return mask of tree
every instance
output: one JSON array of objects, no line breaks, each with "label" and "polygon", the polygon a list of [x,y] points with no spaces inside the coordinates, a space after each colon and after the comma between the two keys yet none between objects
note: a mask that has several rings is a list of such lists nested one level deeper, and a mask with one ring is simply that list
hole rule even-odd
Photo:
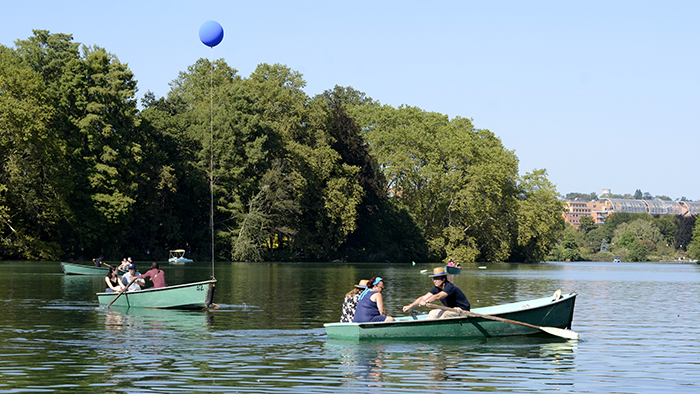
[{"label": "tree", "polygon": [[691,241],[687,245],[687,251],[689,256],[694,259],[700,259],[700,226],[696,225],[693,230],[692,237]]},{"label": "tree", "polygon": [[647,249],[642,241],[636,239],[629,245],[627,257],[630,261],[640,262],[647,261]]},{"label": "tree", "polygon": [[655,227],[659,229],[659,230],[663,236],[664,240],[667,244],[672,244],[676,233],[679,230],[675,222],[675,215],[655,215],[652,222]]},{"label": "tree", "polygon": [[[209,193],[208,176],[197,166],[196,155],[201,145],[187,133],[188,118],[187,111],[188,105],[179,97],[174,95],[156,100],[152,93],[148,92],[143,99],[144,110],[139,114],[138,123],[139,134],[148,137],[142,144],[143,155],[149,159],[141,161],[138,171],[142,178],[138,185],[137,198],[133,208],[133,216],[140,219],[132,222],[130,240],[150,251],[165,251],[174,247],[186,248],[189,254],[196,259],[209,255],[209,234],[208,229],[209,207]],[[130,253],[138,255],[137,250]],[[160,253],[156,252],[154,258]]]},{"label": "tree", "polygon": [[562,237],[559,243],[552,251],[552,256],[555,261],[580,261],[582,257],[579,251],[579,246],[582,241],[582,233],[578,231],[571,226],[565,226]]},{"label": "tree", "polygon": [[321,98],[329,103],[336,103],[344,107],[351,106],[368,106],[379,105],[379,103],[374,101],[371,97],[369,97],[363,92],[357,90],[351,87],[342,87],[337,85],[331,90],[327,90],[322,93]]},{"label": "tree", "polygon": [[58,230],[57,223],[62,215],[61,202],[57,195],[57,180],[60,176],[60,154],[62,147],[49,125],[53,110],[46,102],[46,88],[40,74],[34,70],[15,52],[10,49],[0,45],[0,131],[0,216],[0,256],[28,259],[50,259],[60,257],[60,247],[56,241]]},{"label": "tree", "polygon": [[452,120],[441,114],[424,111],[418,108],[403,106],[396,109],[389,106],[356,106],[349,110],[362,127],[387,179],[387,189],[394,192],[396,204],[411,213],[427,238],[431,255],[436,258],[443,258],[447,255],[462,261],[505,261],[510,255],[517,212],[517,160],[512,151],[505,150],[498,139],[489,131],[475,129],[470,120],[458,117]]},{"label": "tree", "polygon": [[55,194],[63,207],[58,231],[63,250],[78,256],[84,253],[99,254],[104,247],[117,251],[128,232],[128,224],[134,199],[138,177],[135,170],[142,157],[134,123],[136,104],[134,97],[136,83],[130,70],[113,55],[98,47],[83,47],[81,53],[69,34],[51,34],[47,31],[35,30],[34,35],[27,40],[17,40],[17,52],[29,66],[42,75],[45,86],[46,102],[54,112],[48,127],[54,134],[62,155],[52,165],[60,168],[53,182],[56,187]]},{"label": "tree", "polygon": [[628,248],[638,239],[634,232],[630,231],[625,231],[620,234],[620,235],[617,240],[617,244],[622,247],[627,248]]},{"label": "tree", "polygon": [[639,200],[643,198],[643,194],[641,190],[639,189],[637,189],[634,194],[634,199],[635,199]]},{"label": "tree", "polygon": [[517,246],[509,260],[515,261],[536,262],[544,261],[551,250],[561,235],[566,224],[562,216],[564,205],[559,199],[554,185],[546,179],[546,170],[536,170],[523,176],[519,184],[521,190],[517,220]]},{"label": "tree", "polygon": [[586,234],[597,227],[597,226],[593,218],[589,216],[581,216],[579,222],[579,230],[583,232]]},{"label": "tree", "polygon": [[694,216],[687,217],[687,216],[676,215],[674,218],[674,222],[677,226],[677,230],[674,235],[673,242],[675,249],[685,250],[690,242],[693,236],[694,232],[694,228],[696,228],[696,217]]},{"label": "tree", "polygon": [[577,199],[581,201],[593,201],[598,200],[598,198],[597,193],[593,192],[589,194],[576,192],[571,192],[573,193],[569,193],[565,196],[565,200],[570,201],[576,200]]},{"label": "tree", "polygon": [[629,248],[630,244],[633,239],[646,240],[650,241],[655,245],[661,242],[664,242],[664,237],[656,226],[651,222],[647,220],[637,219],[637,220],[620,224],[615,230],[615,235],[613,239],[613,243],[619,243],[624,247]]}]

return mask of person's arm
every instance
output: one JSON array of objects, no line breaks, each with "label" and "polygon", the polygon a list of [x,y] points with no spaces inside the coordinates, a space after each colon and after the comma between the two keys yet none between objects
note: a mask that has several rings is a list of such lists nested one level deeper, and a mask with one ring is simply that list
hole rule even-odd
[{"label": "person's arm", "polygon": [[425,302],[420,305],[423,306],[434,301],[440,300],[448,296],[448,295],[445,291],[441,291],[436,294],[430,294],[430,297],[425,298]]},{"label": "person's arm", "polygon": [[380,313],[380,315],[382,315],[386,316],[386,312],[384,308],[383,302],[383,298],[381,294],[382,293],[377,292],[370,298],[377,303],[377,307]]},{"label": "person's arm", "polygon": [[418,298],[410,304],[403,307],[403,311],[405,312],[417,305],[425,305],[425,303],[420,303],[424,300],[426,300],[432,296],[432,293],[429,292],[424,295]]}]

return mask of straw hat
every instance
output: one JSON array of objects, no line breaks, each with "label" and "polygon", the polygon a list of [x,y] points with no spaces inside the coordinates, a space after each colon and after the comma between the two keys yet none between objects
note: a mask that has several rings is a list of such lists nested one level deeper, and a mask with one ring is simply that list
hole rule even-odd
[{"label": "straw hat", "polygon": [[367,287],[368,280],[360,280],[358,285],[355,285],[356,288],[361,289],[366,289]]},{"label": "straw hat", "polygon": [[433,269],[433,274],[428,276],[431,276],[429,277],[445,276],[446,274],[444,267],[440,266],[442,267],[437,267]]}]

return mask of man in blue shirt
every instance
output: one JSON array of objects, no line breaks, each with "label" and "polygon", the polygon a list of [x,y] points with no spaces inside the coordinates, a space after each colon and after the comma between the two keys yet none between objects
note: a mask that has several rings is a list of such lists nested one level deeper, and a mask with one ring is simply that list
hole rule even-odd
[{"label": "man in blue shirt", "polygon": [[[428,293],[418,298],[410,304],[403,307],[403,312],[407,311],[416,305],[424,306],[433,301],[440,300],[446,306],[452,308],[456,308],[467,311],[470,311],[470,304],[467,298],[459,288],[447,280],[447,277],[443,267],[438,267],[433,269],[433,275],[432,275],[434,286]],[[446,311],[438,309],[433,309],[429,314],[429,318],[442,318],[460,316],[459,312]]]}]

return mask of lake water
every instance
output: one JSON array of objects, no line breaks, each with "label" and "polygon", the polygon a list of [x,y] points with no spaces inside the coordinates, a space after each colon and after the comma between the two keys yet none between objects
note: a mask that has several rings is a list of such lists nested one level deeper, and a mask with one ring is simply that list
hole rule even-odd
[{"label": "lake water", "polygon": [[[549,296],[556,290],[578,293],[572,329],[581,334],[578,342],[546,337],[496,338],[473,341],[460,340],[380,342],[354,342],[328,340],[322,323],[339,320],[343,297],[359,280],[378,275],[386,279],[385,301],[389,315],[402,316],[401,307],[429,290],[432,280],[420,270],[432,270],[432,265],[388,265],[337,263],[216,263],[217,284],[215,301],[222,308],[211,312],[99,308],[95,293],[104,290],[103,277],[63,276],[58,262],[0,262],[0,393],[39,392],[133,393],[334,392],[488,392],[639,393],[698,392],[700,388],[700,264],[604,263],[484,264],[468,266],[451,280],[461,288],[475,307]],[[197,263],[186,266],[163,265],[169,285],[210,279],[210,265]],[[136,262],[142,273],[150,264]]]}]

